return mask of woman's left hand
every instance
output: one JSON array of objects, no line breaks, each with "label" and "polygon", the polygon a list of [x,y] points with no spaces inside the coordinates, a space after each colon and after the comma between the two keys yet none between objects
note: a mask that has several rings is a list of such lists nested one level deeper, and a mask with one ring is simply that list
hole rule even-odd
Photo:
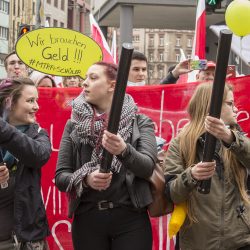
[{"label": "woman's left hand", "polygon": [[116,135],[111,133],[106,130],[105,129],[103,136],[102,142],[102,146],[110,153],[114,155],[118,155],[121,154],[126,147],[126,144],[123,139],[119,134]]},{"label": "woman's left hand", "polygon": [[205,128],[207,132],[208,132],[217,138],[223,141],[228,144],[230,144],[232,143],[234,138],[233,135],[232,131],[228,128],[226,126],[222,120],[214,117],[208,116],[207,116],[205,120]]}]

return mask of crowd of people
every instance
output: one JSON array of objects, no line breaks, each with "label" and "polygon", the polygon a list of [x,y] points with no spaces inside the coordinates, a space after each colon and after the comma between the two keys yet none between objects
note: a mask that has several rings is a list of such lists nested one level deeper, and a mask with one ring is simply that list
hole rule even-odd
[{"label": "crowd of people", "polygon": [[[67,193],[69,200],[69,217],[73,218],[72,229],[73,248],[77,250],[148,250],[152,249],[152,231],[147,208],[152,201],[149,179],[153,172],[157,161],[157,145],[153,122],[148,116],[138,113],[138,108],[129,93],[125,95],[117,134],[110,133],[107,128],[113,96],[116,84],[117,66],[111,63],[97,62],[88,69],[85,80],[77,76],[63,77],[62,87],[80,87],[84,90],[73,100],[71,115],[65,126],[61,141],[55,173],[55,184],[60,191]],[[164,194],[168,201],[178,205],[183,203],[187,204],[187,215],[179,233],[180,249],[189,250],[245,250],[250,249],[250,202],[248,194],[250,158],[250,142],[237,123],[237,114],[232,85],[225,85],[220,119],[209,116],[209,111],[215,68],[215,63],[208,61],[207,68],[199,71],[195,77],[199,83],[187,107],[190,121],[170,143],[163,165],[166,182]],[[27,66],[18,57],[14,51],[8,55],[4,61],[7,77],[0,81],[0,203],[0,250],[49,250],[46,238],[50,233],[47,217],[40,191],[41,187],[41,169],[50,158],[51,146],[47,132],[36,123],[36,114],[39,109],[37,87],[58,87],[54,77],[50,75],[34,71],[30,74]],[[147,59],[144,54],[134,51],[131,63],[127,86],[142,86],[146,84],[148,67]],[[167,76],[160,84],[176,83],[180,75],[189,73],[188,59],[170,68]],[[206,131],[216,137],[216,148],[212,162],[202,162],[202,154],[204,147]],[[101,163],[104,149],[114,156],[107,173],[101,170]],[[199,192],[200,183],[208,179],[212,179],[211,193],[204,195]]]}]

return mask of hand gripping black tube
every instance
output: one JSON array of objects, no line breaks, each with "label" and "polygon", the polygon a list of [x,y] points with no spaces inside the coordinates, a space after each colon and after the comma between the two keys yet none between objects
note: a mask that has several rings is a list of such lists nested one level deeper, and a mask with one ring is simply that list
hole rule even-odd
[{"label": "hand gripping black tube", "polygon": [[[121,112],[125,95],[128,78],[129,71],[131,63],[132,54],[134,49],[132,44],[130,43],[124,43],[122,46],[121,54],[119,62],[116,84],[113,97],[110,114],[109,117],[108,126],[107,130],[112,133],[117,133],[118,131]],[[113,157],[113,155],[106,150],[104,148],[102,159],[101,161],[100,172],[105,173],[109,172]]]},{"label": "hand gripping black tube", "polygon": [[[220,118],[222,103],[224,91],[226,75],[231,45],[232,36],[232,32],[226,29],[225,30],[221,30],[220,35],[217,53],[216,67],[215,71],[215,75],[213,85],[209,115],[213,117]],[[205,144],[203,153],[203,157],[202,162],[212,162],[214,158],[214,155],[216,143],[216,138],[212,135],[206,131],[205,138]],[[211,179],[201,181],[198,187],[198,191],[203,194],[208,194],[210,191],[211,183]]]}]

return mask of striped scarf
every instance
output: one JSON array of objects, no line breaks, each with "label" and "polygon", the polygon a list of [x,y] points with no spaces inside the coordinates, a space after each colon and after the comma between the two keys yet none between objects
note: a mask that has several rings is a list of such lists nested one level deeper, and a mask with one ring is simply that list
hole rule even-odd
[{"label": "striped scarf", "polygon": [[[71,177],[70,182],[67,188],[67,192],[71,192],[74,186],[77,196],[80,197],[83,190],[81,181],[85,178],[85,176],[100,168],[99,167],[101,162],[102,157],[103,149],[101,142],[102,140],[103,132],[107,127],[107,114],[96,115],[95,110],[92,105],[86,102],[85,98],[84,93],[82,93],[74,100],[72,109],[71,120],[76,129],[76,133],[80,138],[81,143],[88,144],[93,147],[93,149],[90,161],[86,163],[79,169],[74,172]],[[126,94],[124,100],[119,125],[118,132],[125,141],[131,136],[133,120],[135,119],[135,115],[137,111],[137,107],[134,102],[133,98],[129,95]],[[119,173],[122,164],[116,156],[114,156],[111,165],[110,171]]]}]

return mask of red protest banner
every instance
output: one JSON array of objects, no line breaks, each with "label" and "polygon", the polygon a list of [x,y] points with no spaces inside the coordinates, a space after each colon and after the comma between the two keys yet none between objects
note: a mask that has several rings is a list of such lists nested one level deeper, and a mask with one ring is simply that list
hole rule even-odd
[{"label": "red protest banner", "polygon": [[[81,92],[81,89],[71,89],[56,88],[52,89],[39,89],[39,101],[40,109],[37,116],[37,119],[41,126],[47,130],[50,136],[53,151],[49,162],[43,167],[42,178],[42,193],[52,235],[48,238],[51,249],[56,249],[72,250],[71,235],[71,222],[67,217],[67,199],[65,194],[58,191],[54,183],[54,175],[60,141],[66,121],[70,118],[72,100]],[[132,95],[139,108],[139,112],[144,113],[150,117],[154,122],[156,135],[166,139],[166,147],[170,141],[188,121],[188,117],[186,111],[187,104],[195,88],[198,83],[192,83],[190,84],[179,84],[133,87],[128,87],[127,92]],[[235,104],[239,110],[238,115],[238,121],[243,130],[247,133],[250,133],[250,104],[248,95],[250,88],[250,76],[233,78],[229,82],[234,86],[235,98]],[[164,216],[164,217],[151,219],[153,234],[153,250],[165,250],[174,249],[174,240],[169,241],[167,235],[167,223],[170,217]]]}]

